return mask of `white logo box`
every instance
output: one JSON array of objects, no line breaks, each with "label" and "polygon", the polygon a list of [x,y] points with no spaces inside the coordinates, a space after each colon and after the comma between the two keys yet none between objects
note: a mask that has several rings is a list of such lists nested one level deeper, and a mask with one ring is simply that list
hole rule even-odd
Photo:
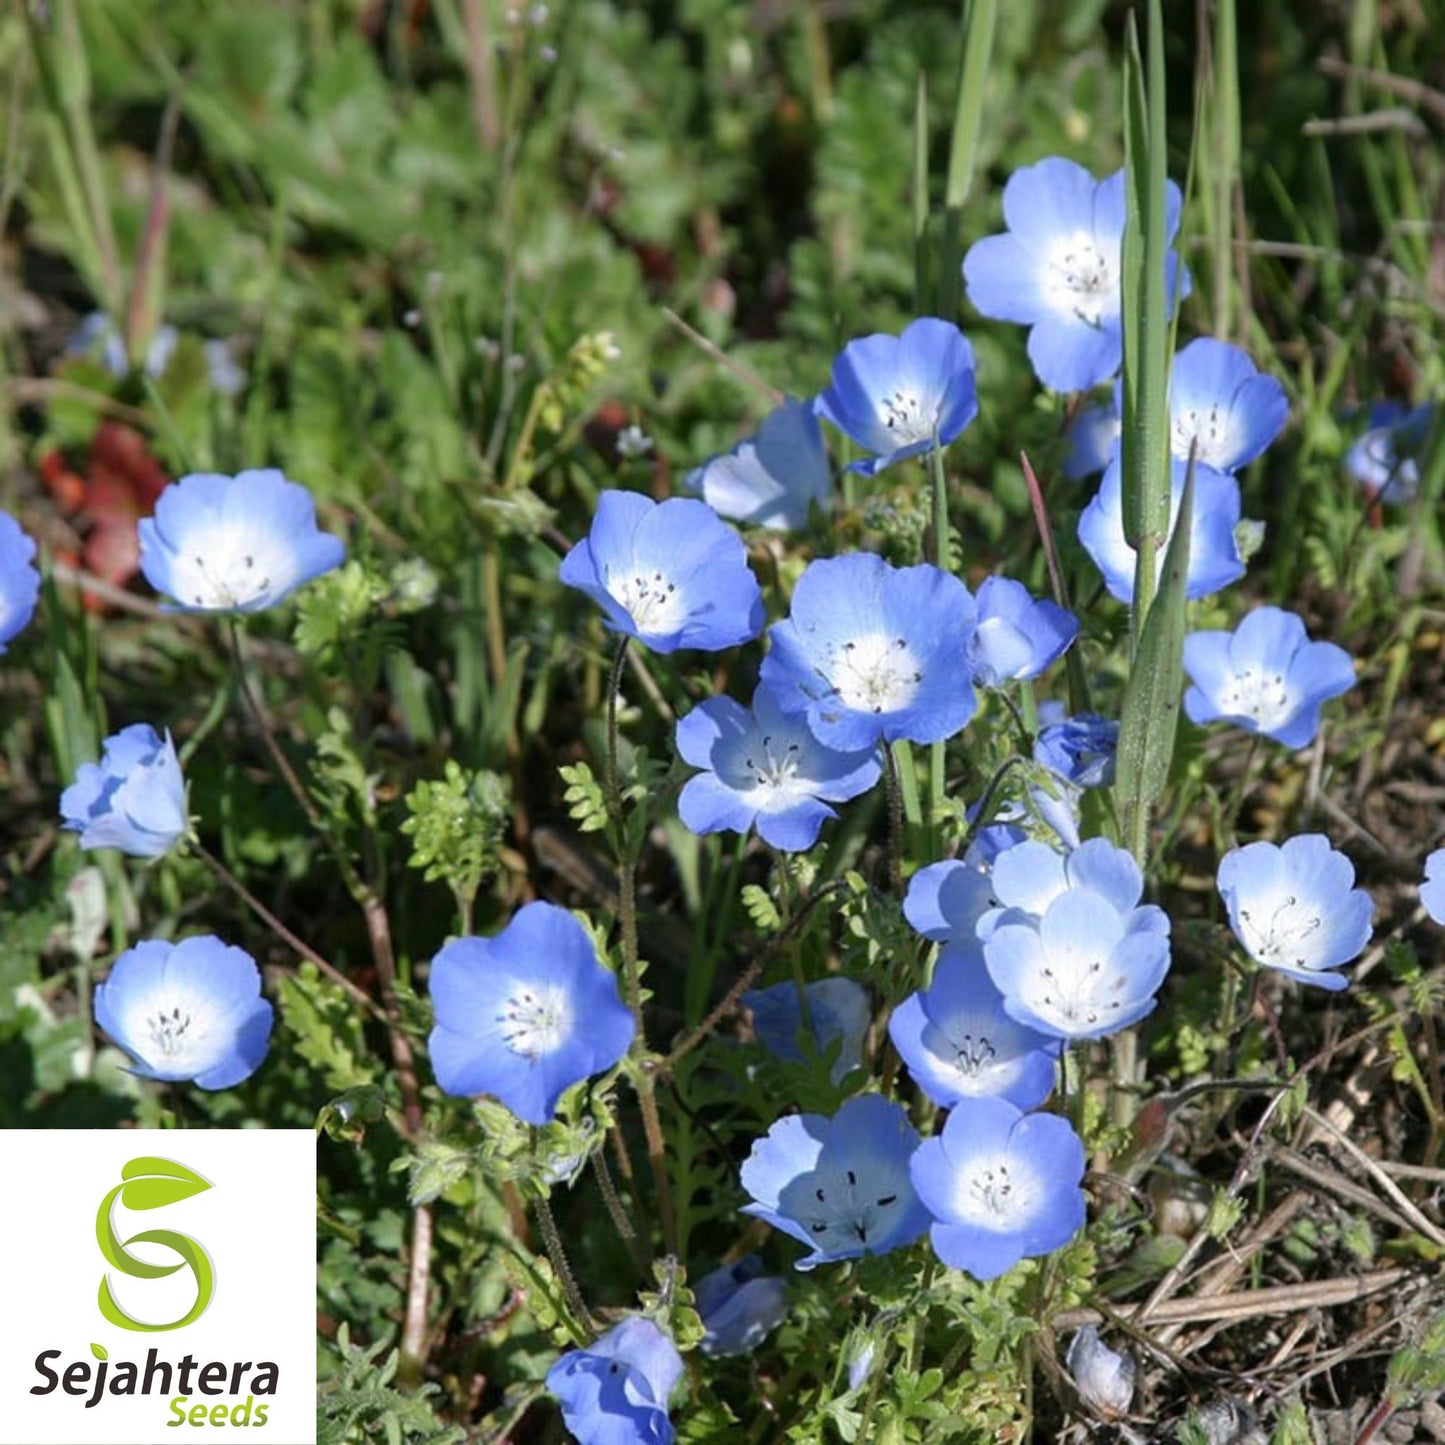
[{"label": "white logo box", "polygon": [[[0,1276],[0,1445],[151,1445],[169,1441],[253,1442],[257,1445],[315,1445],[315,1135],[309,1130],[182,1130],[0,1131],[0,1236],[5,1264]],[[125,1317],[151,1323],[180,1320],[198,1297],[195,1276],[172,1247],[150,1243],[131,1244],[127,1251],[136,1261],[180,1267],[168,1278],[135,1278],[108,1265],[97,1239],[97,1212],[130,1160],[170,1159],[201,1176],[212,1187],[154,1208],[132,1210],[117,1200],[111,1218],[120,1241],[151,1230],[173,1231],[201,1244],[214,1272],[210,1303],[194,1322],[172,1330],[144,1331],[118,1326],[102,1314],[98,1298],[103,1276]]]}]

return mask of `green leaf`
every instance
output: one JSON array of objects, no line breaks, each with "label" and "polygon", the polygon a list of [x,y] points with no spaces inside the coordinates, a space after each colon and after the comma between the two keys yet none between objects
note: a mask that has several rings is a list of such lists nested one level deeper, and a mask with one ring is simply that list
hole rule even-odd
[{"label": "green leaf", "polygon": [[1147,94],[1135,20],[1130,16],[1124,66],[1125,167],[1126,216],[1122,244],[1123,403],[1121,445],[1122,506],[1126,541],[1137,551],[1131,632],[1136,651],[1154,593],[1157,550],[1168,530],[1170,499],[1170,466],[1167,446],[1168,340],[1170,329],[1166,284],[1166,171],[1165,100],[1162,20],[1158,0],[1151,0],[1149,14]]},{"label": "green leaf", "polygon": [[1118,750],[1115,792],[1125,844],[1142,866],[1146,852],[1150,807],[1163,793],[1172,760],[1182,688],[1182,658],[1191,525],[1195,487],[1194,466],[1190,464],[1179,512],[1167,552],[1161,586],[1146,618],[1125,693]]},{"label": "green leaf", "polygon": [[122,1168],[122,1178],[125,1182],[120,1192],[120,1198],[125,1207],[135,1210],[147,1210],[165,1206],[212,1188],[210,1182],[185,1166],[174,1161],[154,1156],[147,1156],[130,1160]]},{"label": "green leaf", "polygon": [[100,1361],[106,1361],[108,1358],[108,1352],[99,1344],[91,1342],[89,1347],[93,1357]]}]

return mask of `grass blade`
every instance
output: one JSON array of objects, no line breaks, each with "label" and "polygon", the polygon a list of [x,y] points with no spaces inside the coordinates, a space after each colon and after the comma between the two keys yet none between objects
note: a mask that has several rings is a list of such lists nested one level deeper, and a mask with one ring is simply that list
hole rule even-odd
[{"label": "grass blade", "polygon": [[950,320],[957,314],[961,279],[960,223],[976,164],[984,98],[997,20],[997,0],[967,0],[963,22],[964,38],[945,192],[945,210],[939,257],[937,314]]}]

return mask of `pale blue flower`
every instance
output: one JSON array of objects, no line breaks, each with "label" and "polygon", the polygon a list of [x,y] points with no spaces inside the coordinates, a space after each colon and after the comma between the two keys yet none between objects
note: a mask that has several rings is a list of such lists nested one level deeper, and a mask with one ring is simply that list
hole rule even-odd
[{"label": "pale blue flower", "polygon": [[6,512],[0,511],[0,656],[5,653],[8,645],[30,622],[38,599],[41,582],[40,575],[33,562],[36,552],[36,544],[15,519]]},{"label": "pale blue flower", "polygon": [[1356,958],[1368,944],[1372,931],[1373,903],[1368,892],[1354,887],[1355,875],[1351,861],[1333,848],[1322,834],[1292,836],[1280,847],[1262,840],[1231,851],[1220,861],[1217,883],[1227,909],[1232,930],[1247,954],[1256,962],[1304,983],[1337,992],[1348,986],[1348,979],[1333,971]]},{"label": "pale blue flower", "polygon": [[[1021,830],[1004,834],[985,829],[979,835],[985,841],[982,850],[976,844],[963,859],[947,860],[923,867],[910,878],[903,905],[905,917],[912,927],[929,940],[944,943],[967,943],[975,939],[977,922],[999,903],[992,892],[991,863],[999,851],[1024,839]],[[996,841],[1000,846],[990,852],[989,845]]]},{"label": "pale blue flower", "polygon": [[339,537],[318,530],[313,499],[306,488],[289,480],[277,469],[246,470],[236,475],[190,474],[163,489],[152,517],[139,521],[140,568],[155,590],[174,599],[177,611],[253,613],[279,604],[292,590],[343,563],[345,547]]},{"label": "pale blue flower", "polygon": [[679,797],[679,815],[693,833],[704,834],[725,830],[744,832],[755,825],[760,837],[773,846],[786,851],[805,851],[815,843],[824,820],[838,816],[830,804],[850,799],[872,788],[882,772],[875,747],[842,753],[818,741],[802,716],[785,717],[767,686],[758,686],[751,712],[726,695],[706,699],[676,723],[676,746],[683,760],[705,770],[687,781]]},{"label": "pale blue flower", "polygon": [[1230,474],[1254,461],[1279,434],[1288,418],[1289,403],[1282,385],[1275,377],[1259,372],[1247,353],[1236,347],[1210,338],[1198,338],[1177,352],[1170,373],[1169,402],[1171,423],[1170,446],[1174,457],[1187,462],[1193,448],[1198,463]]},{"label": "pale blue flower", "polygon": [[968,660],[968,645],[975,623],[975,601],[959,579],[929,564],[897,569],[874,554],[856,553],[810,562],[796,584],[789,618],[769,629],[770,649],[761,666],[761,680],[773,691],[784,713],[806,715],[809,728],[822,743],[845,752],[902,739],[920,742],[942,741],[960,731],[972,717],[976,703]]},{"label": "pale blue flower", "polygon": [[94,1022],[134,1060],[133,1071],[142,1077],[163,1081],[191,1081],[204,1090],[229,1088],[251,1075],[267,1054],[273,1021],[272,1005],[261,996],[261,976],[253,957],[208,935],[188,938],[179,943],[157,940],[143,941],[119,956],[106,979],[94,992]]},{"label": "pale blue flower", "polygon": [[729,1356],[751,1352],[785,1318],[788,1310],[787,1287],[782,1278],[763,1275],[762,1261],[755,1253],[731,1265],[724,1265],[701,1278],[693,1287],[694,1303],[706,1331],[698,1347],[704,1355]]},{"label": "pale blue flower", "polygon": [[941,1132],[921,1144],[911,1160],[910,1174],[921,1199],[934,1220],[929,1233],[934,1251],[942,1262],[984,1281],[998,1277],[1022,1259],[1048,1254],[1068,1243],[1084,1225],[1087,1210],[1081,1184],[1086,1164],[1083,1144],[1067,1121],[1056,1114],[1025,1113],[1001,1097],[962,1100],[949,1114]]},{"label": "pale blue flower", "polygon": [[152,858],[163,856],[186,837],[190,829],[185,786],[178,757],[168,731],[163,740],[148,724],[135,724],[104,740],[101,762],[81,764],[74,781],[61,795],[60,808],[64,827],[80,832],[83,848],[115,848],[133,857]]},{"label": "pale blue flower", "polygon": [[[84,317],[64,348],[67,357],[96,353],[108,372],[119,379],[129,375],[130,367],[123,336],[105,312],[95,311]],[[203,353],[212,387],[223,396],[234,396],[244,387],[247,376],[236,360],[229,342],[219,339],[203,341]],[[144,373],[157,380],[163,376],[180,341],[180,333],[174,325],[163,323],[154,329],[142,367]]]},{"label": "pale blue flower", "polygon": [[1424,880],[1419,889],[1420,900],[1429,915],[1436,923],[1445,925],[1445,849],[1438,849],[1426,857],[1424,868]]},{"label": "pale blue flower", "polygon": [[1051,601],[1034,598],[1021,583],[999,576],[990,576],[981,583],[976,594],[977,622],[970,644],[969,657],[975,684],[993,689],[1009,681],[1033,680],[1060,658],[1078,635],[1078,619]]},{"label": "pale blue flower", "polygon": [[830,504],[833,486],[832,474],[820,427],[811,403],[787,398],[766,417],[756,434],[739,443],[732,451],[713,458],[684,477],[684,487],[699,494],[719,515],[741,523],[775,529],[800,530],[807,526],[812,505],[826,511]]},{"label": "pale blue flower", "polygon": [[891,463],[949,445],[976,416],[975,364],[971,344],[953,323],[933,317],[922,317],[910,323],[899,337],[878,333],[849,342],[833,363],[832,383],[816,400],[816,411],[874,456],[851,464],[849,470],[871,476]]},{"label": "pale blue flower", "polygon": [[[1084,390],[1115,375],[1122,361],[1121,256],[1125,214],[1125,190],[1122,170],[1100,182],[1072,160],[1052,157],[1013,172],[1002,193],[1006,232],[977,241],[964,257],[963,270],[969,301],[982,315],[1029,326],[1028,355],[1041,383],[1059,392]],[[1177,185],[1166,183],[1166,242],[1173,241],[1183,201]],[[1168,308],[1185,290],[1177,257],[1170,251],[1165,261]]]},{"label": "pale blue flower", "polygon": [[990,978],[979,943],[972,941],[946,944],[937,958],[929,988],[906,997],[889,1017],[889,1035],[919,1088],[935,1103],[947,1109],[968,1098],[1003,1097],[1022,1109],[1036,1108],[1053,1092],[1060,1047],[1056,1039],[1044,1036],[1008,1017],[1003,997]]},{"label": "pale blue flower", "polygon": [[1129,1355],[1113,1351],[1103,1344],[1097,1330],[1091,1325],[1077,1330],[1070,1342],[1066,1357],[1066,1363],[1080,1397],[1099,1417],[1110,1422],[1118,1421],[1128,1413],[1134,1390],[1136,1365]]},{"label": "pale blue flower", "polygon": [[1116,454],[1122,430],[1122,419],[1115,402],[1091,404],[1082,408],[1067,428],[1066,435],[1070,448],[1062,468],[1065,476],[1075,480],[1097,473],[1101,473]]},{"label": "pale blue flower", "polygon": [[[862,1049],[872,1017],[867,992],[852,979],[835,976],[807,983],[804,988],[809,1020],[808,1030],[815,1049],[820,1056],[837,1040],[840,1050],[829,1074],[836,1085],[862,1065]],[[787,1061],[804,1061],[797,1044],[797,1035],[805,1028],[802,1005],[796,983],[788,982],[765,989],[744,991],[741,1003],[752,1011],[753,1031],[759,1043],[777,1058]]]},{"label": "pale blue flower", "polygon": [[743,1209],[809,1246],[812,1251],[795,1266],[805,1271],[821,1263],[887,1252],[913,1242],[926,1228],[929,1219],[909,1180],[908,1161],[920,1141],[902,1106],[873,1093],[847,1100],[832,1119],[814,1113],[780,1118],[755,1144],[741,1170],[741,1183],[754,1202]]},{"label": "pale blue flower", "polygon": [[[1239,579],[1246,570],[1235,533],[1242,513],[1239,482],[1231,475],[1196,464],[1186,595],[1192,601],[1211,594]],[[1100,490],[1081,515],[1078,525],[1078,539],[1100,570],[1110,593],[1122,602],[1131,603],[1137,555],[1125,538],[1122,498],[1122,474],[1117,456],[1105,471]],[[1188,466],[1176,458],[1173,464],[1169,536],[1177,522]],[[1161,566],[1165,552],[1162,547],[1157,555]]]},{"label": "pale blue flower", "polygon": [[[1085,713],[1062,718],[1041,728],[1034,742],[1033,758],[1076,787],[1107,787],[1113,784],[1120,723],[1095,714]],[[1041,707],[1041,722],[1045,711]]]},{"label": "pale blue flower", "polygon": [[667,1413],[669,1397],[685,1369],[680,1355],[668,1336],[652,1321],[635,1315],[621,1322],[585,1348],[567,1351],[549,1369],[545,1382],[547,1390],[559,1400],[565,1425],[579,1445],[672,1445],[676,1435]]},{"label": "pale blue flower", "polygon": [[1353,688],[1356,680],[1351,655],[1334,643],[1310,641],[1299,616],[1267,605],[1249,613],[1234,631],[1202,631],[1189,634],[1184,640],[1183,663],[1191,682],[1184,699],[1185,712],[1197,724],[1224,721],[1292,748],[1306,747],[1319,732],[1321,704]]},{"label": "pale blue flower", "polygon": [[988,969],[1012,1018],[1050,1037],[1069,1040],[1104,1037],[1138,1022],[1157,1006],[1155,996],[1170,966],[1169,919],[1157,906],[1140,904],[1144,877],[1129,852],[1102,839],[1091,839],[1063,856],[1038,842],[1024,842],[998,856],[993,869],[993,890],[1003,906],[981,919],[978,928]]},{"label": "pale blue flower", "polygon": [[524,1122],[540,1125],[552,1120],[563,1092],[582,1080],[614,1067],[626,1053],[636,1031],[633,1016],[620,999],[616,976],[603,966],[585,929],[567,910],[546,902],[532,902],[520,909],[502,931],[491,938],[465,937],[448,941],[432,961],[430,990],[437,1020],[428,1045],[437,1082],[445,1093],[464,1097],[491,1093]]},{"label": "pale blue flower", "polygon": [[747,563],[746,549],[738,534],[701,500],[673,498],[659,504],[637,493],[615,490],[602,492],[589,535],[573,546],[561,563],[559,579],[585,593],[603,609],[608,628],[643,642],[654,652],[669,653],[680,648],[717,650],[744,643],[759,634],[765,619],[760,588]]},{"label": "pale blue flower", "polygon": [[1397,402],[1386,402],[1373,405],[1369,413],[1369,428],[1350,448],[1345,457],[1345,468],[1358,483],[1387,504],[1402,505],[1412,500],[1417,492],[1420,475],[1420,457],[1434,420],[1434,405],[1426,403],[1409,410]]}]

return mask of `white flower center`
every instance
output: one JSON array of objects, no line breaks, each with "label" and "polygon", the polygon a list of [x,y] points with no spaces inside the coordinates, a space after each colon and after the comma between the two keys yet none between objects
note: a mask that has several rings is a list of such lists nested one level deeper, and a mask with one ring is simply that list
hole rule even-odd
[{"label": "white flower center", "polygon": [[1023,1178],[1016,1166],[1012,1167],[1007,1157],[1002,1155],[974,1160],[959,1184],[954,1203],[956,1211],[966,1222],[988,1229],[1016,1230],[1023,1223],[1032,1205],[1027,1179]]},{"label": "white flower center", "polygon": [[884,426],[899,446],[931,441],[937,424],[936,414],[926,414],[923,399],[916,393],[897,388],[879,399],[879,413]]},{"label": "white flower center", "polygon": [[788,742],[771,734],[751,738],[742,759],[742,780],[747,787],[756,787],[775,792],[782,791],[793,792],[797,789],[802,744],[796,741]]},{"label": "white flower center", "polygon": [[1305,969],[1315,966],[1310,956],[1313,950],[1304,945],[1322,928],[1322,921],[1308,901],[1301,901],[1296,895],[1289,895],[1264,917],[1257,911],[1239,909],[1240,932],[1247,951],[1260,963]]},{"label": "white flower center", "polygon": [[1045,301],[1054,310],[1070,314],[1092,326],[1100,326],[1105,318],[1117,309],[1118,280],[1114,265],[1099,249],[1091,233],[1078,232],[1057,242],[1044,265],[1042,288]]},{"label": "white flower center", "polygon": [[273,585],[271,540],[246,531],[219,532],[206,554],[194,553],[184,559],[178,585],[177,600],[192,606],[214,609],[244,608],[265,596]]},{"label": "white flower center", "polygon": [[1056,954],[1042,970],[1037,998],[1029,1002],[1038,1014],[1069,1033],[1093,1028],[1121,1009],[1123,989],[1126,981],[1122,975],[1104,976],[1108,961],[1104,958],[1062,960]]},{"label": "white flower center", "polygon": [[829,682],[841,702],[852,710],[880,714],[905,709],[916,695],[921,678],[918,660],[904,638],[871,634],[842,645],[831,653]]},{"label": "white flower center", "polygon": [[152,1051],[152,1060],[172,1063],[181,1058],[195,1054],[204,1042],[205,1029],[189,1011],[184,1011],[180,1005],[163,1003],[145,1019],[145,1027]]},{"label": "white flower center", "polygon": [[1189,409],[1176,414],[1171,418],[1171,445],[1174,456],[1187,461],[1193,446],[1198,464],[1225,470],[1235,450],[1231,428],[1232,412],[1215,405],[1206,410]]},{"label": "white flower center", "polygon": [[1233,676],[1220,690],[1218,701],[1221,712],[1227,715],[1251,718],[1262,731],[1271,731],[1284,725],[1295,712],[1297,704],[1284,675],[1280,672],[1248,667]]},{"label": "white flower center", "polygon": [[573,1031],[574,1019],[569,995],[565,989],[556,985],[532,985],[517,983],[497,1019],[503,1040],[513,1053],[530,1061],[554,1052],[565,1043]]},{"label": "white flower center", "polygon": [[640,632],[662,634],[677,631],[686,619],[687,607],[675,581],[668,578],[659,570],[647,571],[641,570],[614,580],[609,569],[606,578],[607,591],[629,614]]}]

